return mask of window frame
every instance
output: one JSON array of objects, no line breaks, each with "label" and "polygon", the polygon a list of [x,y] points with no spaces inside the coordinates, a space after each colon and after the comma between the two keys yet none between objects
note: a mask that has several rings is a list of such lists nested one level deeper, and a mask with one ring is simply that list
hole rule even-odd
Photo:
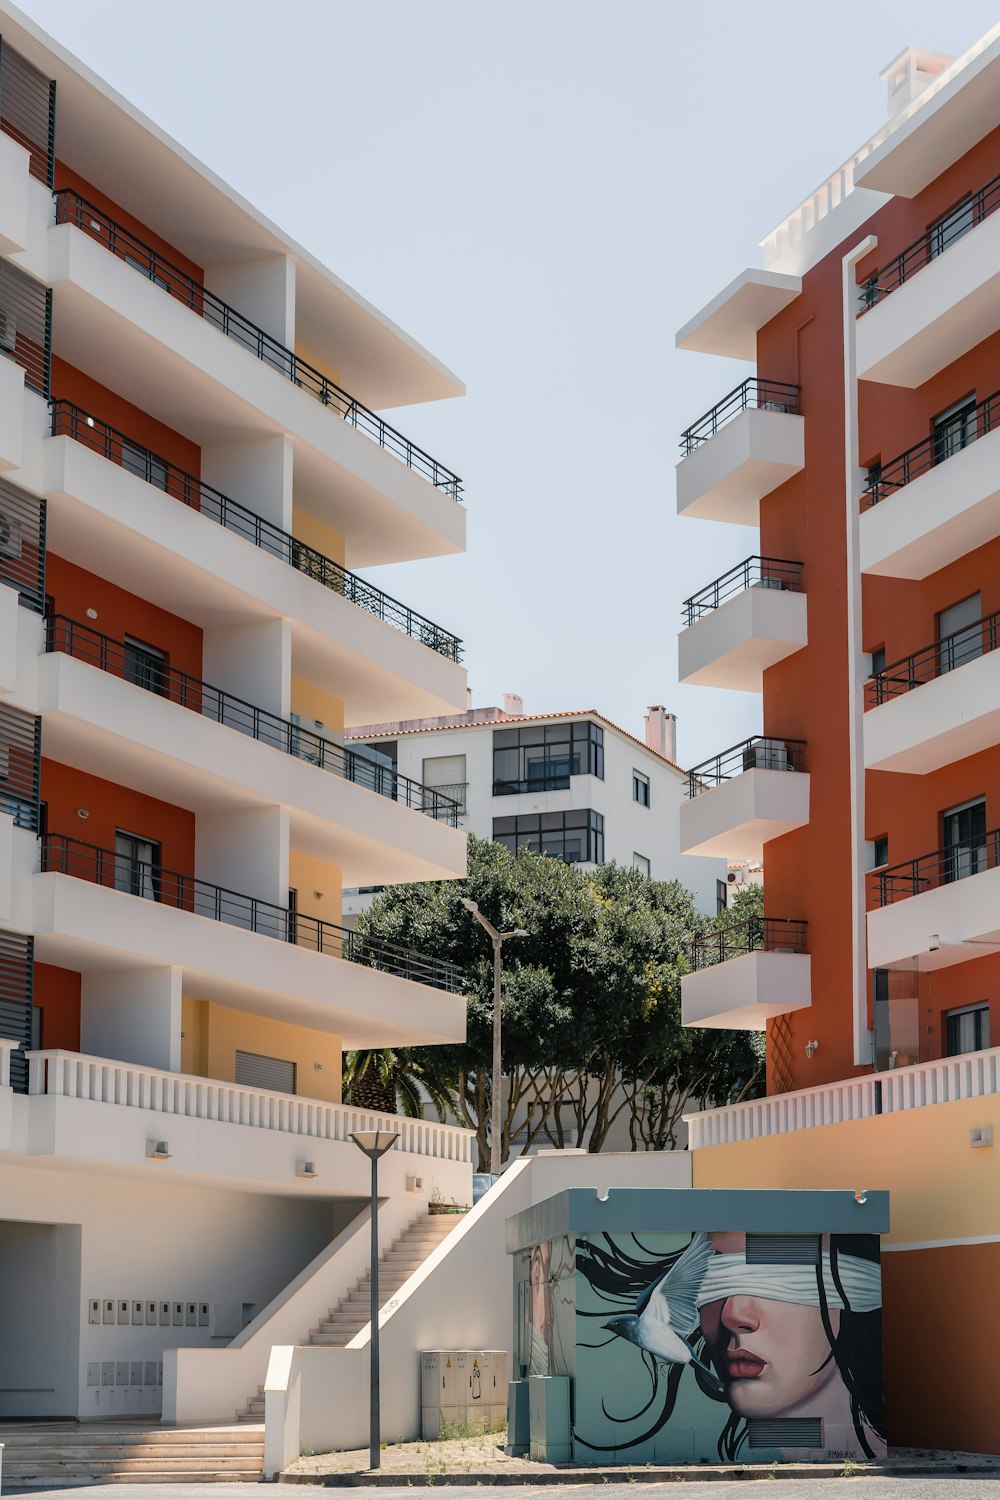
[{"label": "window frame", "polygon": [[[648,810],[651,806],[651,782],[649,776],[633,767],[632,774],[632,793],[634,802]],[[645,793],[644,797],[639,794],[643,789]]]}]

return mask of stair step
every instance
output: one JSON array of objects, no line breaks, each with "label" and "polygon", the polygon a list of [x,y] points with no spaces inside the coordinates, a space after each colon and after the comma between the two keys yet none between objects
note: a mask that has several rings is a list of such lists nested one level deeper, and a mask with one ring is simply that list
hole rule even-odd
[{"label": "stair step", "polygon": [[106,1447],[139,1445],[160,1448],[183,1446],[205,1448],[236,1444],[242,1446],[264,1441],[262,1435],[248,1434],[227,1426],[198,1429],[156,1427],[151,1429],[121,1427],[116,1425],[80,1426],[74,1423],[60,1429],[44,1426],[26,1428],[9,1426],[0,1429],[0,1442],[6,1443],[5,1458],[16,1450],[31,1450],[69,1446],[95,1451]]},{"label": "stair step", "polygon": [[243,1462],[263,1447],[263,1443],[245,1444],[237,1432],[235,1442],[216,1445],[179,1444],[168,1448],[162,1445],[144,1444],[109,1444],[100,1446],[80,1444],[52,1445],[33,1447],[23,1447],[19,1444],[10,1444],[5,1449],[3,1457],[3,1474],[8,1475],[11,1464],[39,1464],[49,1462],[58,1462],[90,1464],[97,1462],[116,1462],[121,1459],[154,1459],[160,1463],[168,1453],[171,1462],[183,1459],[196,1459],[200,1463],[210,1456],[214,1462],[231,1459]]}]

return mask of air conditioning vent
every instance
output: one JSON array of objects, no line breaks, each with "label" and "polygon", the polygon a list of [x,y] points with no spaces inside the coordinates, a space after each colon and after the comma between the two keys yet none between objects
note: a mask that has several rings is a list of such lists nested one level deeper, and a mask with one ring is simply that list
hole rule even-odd
[{"label": "air conditioning vent", "polygon": [[12,312],[0,309],[0,350],[7,352],[15,352],[16,346],[16,320]]},{"label": "air conditioning vent", "polygon": [[751,1419],[748,1422],[749,1449],[799,1449],[818,1450],[823,1447],[823,1426],[821,1418],[790,1418]]},{"label": "air conditioning vent", "polygon": [[20,520],[0,510],[0,556],[19,558],[22,552],[22,534]]}]

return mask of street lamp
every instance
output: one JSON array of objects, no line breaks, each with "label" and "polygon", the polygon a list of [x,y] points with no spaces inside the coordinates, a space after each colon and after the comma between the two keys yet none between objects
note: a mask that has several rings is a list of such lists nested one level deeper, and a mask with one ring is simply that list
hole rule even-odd
[{"label": "street lamp", "polygon": [[493,1042],[490,1173],[495,1177],[499,1176],[501,1167],[501,1007],[502,945],[508,938],[529,936],[527,931],[520,928],[501,933],[484,917],[475,901],[468,897],[462,897],[461,902],[487,932],[493,945],[494,961]]},{"label": "street lamp", "polygon": [[378,1209],[377,1188],[377,1164],[380,1157],[393,1147],[399,1138],[399,1133],[391,1130],[353,1131],[350,1138],[371,1161],[371,1272],[370,1277],[371,1297],[370,1374],[370,1470],[380,1468],[380,1412],[378,1271],[379,1249],[377,1218]]}]

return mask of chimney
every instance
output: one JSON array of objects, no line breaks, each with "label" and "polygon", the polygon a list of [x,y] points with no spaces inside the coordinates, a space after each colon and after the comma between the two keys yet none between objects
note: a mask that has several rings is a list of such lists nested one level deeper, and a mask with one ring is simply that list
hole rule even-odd
[{"label": "chimney", "polygon": [[503,705],[504,713],[510,716],[524,716],[524,701],[521,695],[514,693],[504,693],[503,698]]},{"label": "chimney", "polygon": [[955,60],[952,56],[938,53],[910,45],[882,70],[880,76],[887,84],[887,117],[891,119],[908,106]]},{"label": "chimney", "polygon": [[645,717],[645,743],[653,750],[676,763],[677,754],[676,735],[676,715],[667,712],[663,705],[650,706]]}]

